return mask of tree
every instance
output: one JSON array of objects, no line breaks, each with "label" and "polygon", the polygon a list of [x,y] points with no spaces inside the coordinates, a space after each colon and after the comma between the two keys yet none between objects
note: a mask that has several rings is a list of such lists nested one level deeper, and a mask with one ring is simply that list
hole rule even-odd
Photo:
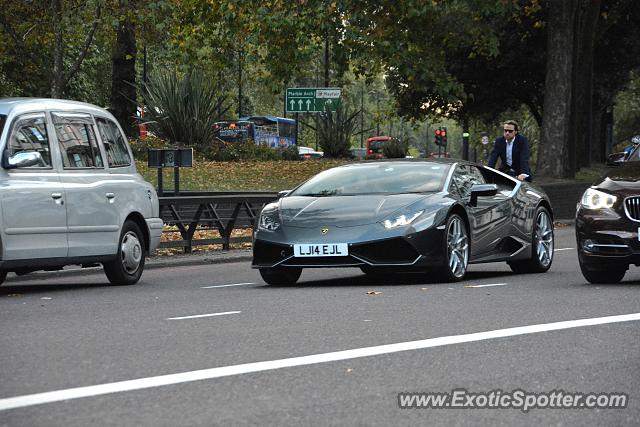
[{"label": "tree", "polygon": [[82,65],[90,52],[101,18],[102,0],[90,0],[80,3],[62,0],[52,0],[48,3],[25,1],[5,2],[0,10],[0,26],[3,32],[0,37],[11,42],[0,48],[2,73],[14,82],[15,95],[64,97],[71,80],[78,76]]},{"label": "tree", "polygon": [[547,64],[545,87],[546,92],[543,110],[543,121],[541,145],[537,161],[536,176],[567,177],[570,171],[567,164],[568,148],[572,95],[572,81],[574,62],[574,51],[576,32],[574,22],[578,7],[578,0],[569,0],[565,1],[551,1],[549,6]]},{"label": "tree", "polygon": [[65,47],[63,21],[63,13],[62,0],[51,0],[51,8],[52,24],[54,41],[53,58],[53,72],[51,88],[51,96],[55,98],[61,98],[69,81],[78,71],[90,48],[100,19],[101,11],[101,2],[97,0],[95,7],[94,18],[89,29],[86,33],[83,44],[73,61],[71,66],[65,71],[64,62]]},{"label": "tree", "polygon": [[137,53],[136,34],[137,0],[119,0],[115,11],[118,17],[117,21],[116,38],[112,54],[111,99],[111,112],[118,121],[129,138],[138,136],[135,120],[137,104],[136,99],[136,70],[135,65]]}]

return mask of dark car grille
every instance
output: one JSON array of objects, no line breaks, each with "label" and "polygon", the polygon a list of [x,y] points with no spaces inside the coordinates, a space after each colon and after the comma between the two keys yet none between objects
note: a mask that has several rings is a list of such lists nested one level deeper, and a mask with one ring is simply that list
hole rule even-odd
[{"label": "dark car grille", "polygon": [[259,264],[274,264],[293,255],[293,248],[288,245],[284,245],[258,240],[254,242],[253,252],[254,256],[254,263]]},{"label": "dark car grille", "polygon": [[350,249],[352,254],[364,259],[373,264],[407,264],[412,263],[418,258],[419,254],[415,248],[405,240],[401,238],[392,239],[359,245],[355,245]]},{"label": "dark car grille", "polygon": [[317,266],[353,266],[362,265],[362,262],[350,256],[343,257],[309,257],[291,258],[281,264],[285,266],[298,266],[302,267]]},{"label": "dark car grille", "polygon": [[630,197],[625,200],[625,210],[627,215],[630,219],[640,221],[640,197]]},{"label": "dark car grille", "polygon": [[365,261],[374,265],[379,264],[413,264],[420,255],[414,247],[401,237],[374,242],[349,246],[350,255],[345,257],[322,257],[298,258],[292,257],[293,251],[292,246],[258,240],[254,241],[253,256],[253,264],[261,266],[277,264],[281,262],[283,266],[352,266],[363,265]]}]

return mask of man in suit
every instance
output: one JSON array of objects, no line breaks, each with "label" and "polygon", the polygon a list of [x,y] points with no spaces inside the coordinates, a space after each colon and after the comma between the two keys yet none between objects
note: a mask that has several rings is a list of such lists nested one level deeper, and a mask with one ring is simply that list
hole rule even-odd
[{"label": "man in suit", "polygon": [[499,157],[501,160],[501,165],[499,170],[512,176],[516,177],[521,181],[525,180],[531,182],[532,178],[529,163],[529,147],[527,138],[518,133],[518,123],[513,120],[509,120],[503,123],[503,136],[496,139],[494,143],[494,147],[489,157],[488,166],[494,168]]}]

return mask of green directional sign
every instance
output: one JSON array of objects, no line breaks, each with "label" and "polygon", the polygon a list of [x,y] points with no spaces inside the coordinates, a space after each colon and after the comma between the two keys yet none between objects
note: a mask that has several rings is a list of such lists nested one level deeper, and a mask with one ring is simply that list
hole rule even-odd
[{"label": "green directional sign", "polygon": [[286,94],[286,111],[292,113],[323,112],[327,110],[335,112],[340,101],[341,92],[341,88],[288,88]]}]

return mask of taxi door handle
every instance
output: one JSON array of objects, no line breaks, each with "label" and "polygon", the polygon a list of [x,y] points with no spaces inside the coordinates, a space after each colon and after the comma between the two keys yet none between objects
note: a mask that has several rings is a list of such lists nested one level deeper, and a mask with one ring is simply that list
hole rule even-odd
[{"label": "taxi door handle", "polygon": [[62,205],[64,204],[64,200],[62,199],[63,195],[62,193],[59,193],[55,192],[57,193],[52,193],[51,196],[54,200],[56,204]]}]

